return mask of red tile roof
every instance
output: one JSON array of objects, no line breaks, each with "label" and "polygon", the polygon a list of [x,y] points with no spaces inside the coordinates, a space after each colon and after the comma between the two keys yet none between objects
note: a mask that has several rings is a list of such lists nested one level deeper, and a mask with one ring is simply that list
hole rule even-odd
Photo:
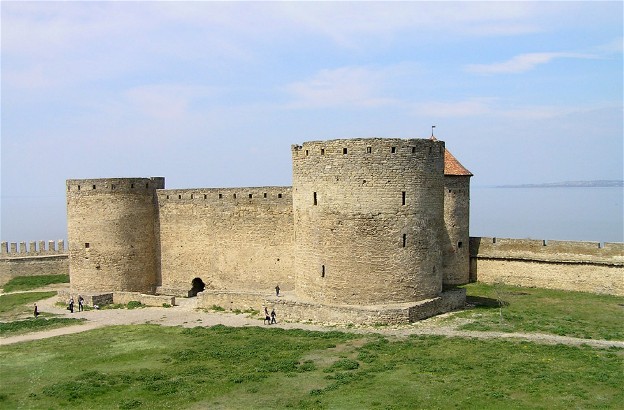
[{"label": "red tile roof", "polygon": [[[473,174],[468,170],[446,149],[445,151],[444,164],[444,175],[461,176],[473,176]],[[434,141],[438,141],[433,135],[430,139]]]}]

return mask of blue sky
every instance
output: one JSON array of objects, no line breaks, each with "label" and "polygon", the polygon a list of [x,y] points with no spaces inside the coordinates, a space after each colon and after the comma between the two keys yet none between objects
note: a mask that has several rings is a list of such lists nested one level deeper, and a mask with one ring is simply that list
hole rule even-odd
[{"label": "blue sky", "polygon": [[224,2],[1,2],[1,237],[5,241],[65,238],[65,179],[78,178],[165,176],[168,188],[291,185],[290,145],[309,140],[360,137],[426,138],[435,124],[436,137],[474,174],[473,186],[623,178],[623,123],[622,2]]}]

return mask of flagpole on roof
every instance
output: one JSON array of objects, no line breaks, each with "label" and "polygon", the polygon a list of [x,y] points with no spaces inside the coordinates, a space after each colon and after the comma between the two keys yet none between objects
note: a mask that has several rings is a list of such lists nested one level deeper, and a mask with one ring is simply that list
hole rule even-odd
[{"label": "flagpole on roof", "polygon": [[431,127],[432,132],[431,130],[431,135],[433,138],[434,134],[434,128],[437,126],[433,125]]}]

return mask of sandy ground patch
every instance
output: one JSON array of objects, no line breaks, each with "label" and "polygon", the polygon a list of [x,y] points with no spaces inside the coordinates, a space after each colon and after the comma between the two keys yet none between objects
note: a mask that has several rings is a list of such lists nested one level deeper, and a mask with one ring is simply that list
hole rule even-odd
[{"label": "sandy ground patch", "polygon": [[[353,327],[343,326],[338,327],[319,324],[280,322],[278,313],[278,323],[273,325],[264,325],[261,317],[251,317],[245,314],[206,311],[196,308],[194,299],[176,298],[177,305],[169,308],[159,307],[151,307],[135,309],[115,309],[93,310],[71,313],[63,307],[56,306],[57,297],[36,302],[40,312],[54,313],[63,317],[85,318],[85,324],[0,338],[0,346],[27,341],[43,339],[63,335],[77,333],[111,325],[152,324],[167,326],[195,327],[200,326],[210,327],[218,324],[235,327],[256,326],[275,326],[287,329],[302,329],[318,331],[337,330],[358,333],[376,333],[392,337],[406,337],[410,335],[439,335],[443,336],[485,339],[499,338],[530,341],[546,344],[586,345],[603,348],[614,346],[624,348],[624,341],[612,341],[576,338],[563,336],[540,334],[465,331],[456,329],[452,326],[445,325],[442,319],[451,313],[403,326],[371,327],[357,326]],[[67,286],[63,284],[36,290],[57,290]]]}]

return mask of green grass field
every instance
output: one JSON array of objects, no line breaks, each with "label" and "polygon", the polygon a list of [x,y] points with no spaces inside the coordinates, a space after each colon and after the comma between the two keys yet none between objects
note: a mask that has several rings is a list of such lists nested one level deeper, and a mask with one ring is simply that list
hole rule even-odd
[{"label": "green grass field", "polygon": [[9,294],[0,295],[0,317],[5,318],[16,314],[20,314],[27,311],[31,313],[33,312],[33,306],[37,301],[55,296],[58,293],[55,291],[48,291],[44,292],[33,292]]},{"label": "green grass field", "polygon": [[[361,409],[466,408],[470,409],[579,408],[620,409],[624,399],[624,348],[597,349],[586,346],[549,345],[498,339],[473,339],[432,336],[414,336],[404,339],[392,339],[373,334],[305,331],[263,327],[229,328],[223,326],[187,328],[147,325],[104,327],[80,333],[0,347],[0,408],[15,409],[159,409],[170,408],[253,409]],[[471,284],[466,286],[469,299],[477,308],[455,313],[441,323],[468,329],[555,334],[598,339],[623,340],[624,298],[575,292],[567,292],[496,285]],[[0,296],[0,337],[51,327],[77,324],[76,320],[50,317],[15,321],[9,318],[29,310],[35,301],[53,296],[56,292],[28,292]]]},{"label": "green grass field", "polygon": [[[542,333],[591,339],[624,340],[624,297],[578,292],[574,292],[500,285],[490,285],[475,283],[466,286],[468,301],[477,304],[476,308],[454,314],[452,320],[459,318],[468,319],[472,322],[461,326],[459,329],[487,331]],[[499,308],[499,301],[503,301],[503,308]]]},{"label": "green grass field", "polygon": [[55,317],[56,315],[45,312],[41,312],[38,318],[33,317],[34,305],[37,301],[55,296],[57,291],[48,291],[46,292],[34,292],[16,293],[0,295],[0,337],[7,337],[30,332],[46,330],[73,325],[84,323],[84,320]]},{"label": "green grass field", "polygon": [[20,291],[25,291],[39,288],[47,285],[61,283],[69,283],[69,275],[61,274],[59,275],[49,275],[27,276],[22,276],[13,278],[2,287],[4,293]]},{"label": "green grass field", "polygon": [[228,328],[223,326],[187,329],[149,325],[102,328],[73,335],[0,347],[0,408],[103,409],[226,408],[230,409],[323,408],[359,409],[464,408],[620,408],[624,398],[624,351],[620,349],[599,349],[495,340],[480,340],[423,336],[393,341],[376,335],[360,335],[336,332],[315,332],[274,328]]}]

